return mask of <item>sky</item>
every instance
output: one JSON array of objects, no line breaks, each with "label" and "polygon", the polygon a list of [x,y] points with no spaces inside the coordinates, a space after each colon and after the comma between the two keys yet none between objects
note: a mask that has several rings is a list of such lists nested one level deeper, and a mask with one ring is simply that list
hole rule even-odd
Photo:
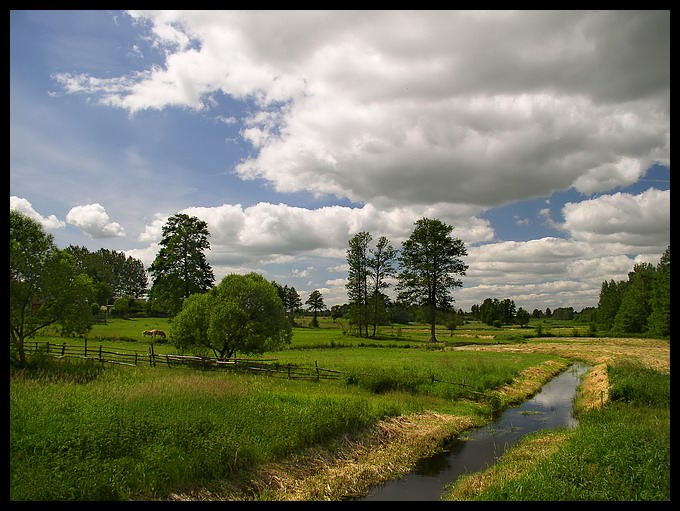
[{"label": "sky", "polygon": [[596,307],[602,282],[625,280],[638,262],[656,265],[670,242],[670,11],[269,11],[10,11],[10,207],[38,220],[60,249],[72,245],[121,251],[149,266],[158,252],[163,226],[169,217],[182,212],[207,222],[211,249],[205,254],[218,282],[227,274],[257,272],[269,279],[295,288],[303,300],[319,289],[327,306],[346,303],[347,243],[358,231],[370,232],[374,243],[383,235],[398,249],[421,217],[435,218],[453,226],[452,236],[465,242],[467,271],[454,295],[455,307],[467,311],[487,298],[510,299],[525,310]]}]

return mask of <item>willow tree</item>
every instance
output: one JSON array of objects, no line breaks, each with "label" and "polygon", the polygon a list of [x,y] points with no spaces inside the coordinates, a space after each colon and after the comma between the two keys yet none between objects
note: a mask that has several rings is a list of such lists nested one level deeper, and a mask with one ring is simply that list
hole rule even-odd
[{"label": "willow tree", "polygon": [[464,276],[468,267],[460,258],[468,254],[461,239],[451,237],[453,227],[437,219],[422,218],[415,222],[413,231],[408,239],[403,242],[399,257],[400,268],[397,289],[400,301],[427,307],[431,329],[430,342],[436,342],[436,314],[437,308],[449,310],[453,303],[451,291],[455,288],[462,287],[462,281],[456,276]]}]

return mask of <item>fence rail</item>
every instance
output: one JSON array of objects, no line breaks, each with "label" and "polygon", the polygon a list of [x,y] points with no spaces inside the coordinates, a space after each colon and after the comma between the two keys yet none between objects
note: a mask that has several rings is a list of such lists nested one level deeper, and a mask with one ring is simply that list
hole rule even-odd
[{"label": "fence rail", "polygon": [[320,380],[325,379],[338,379],[342,373],[338,371],[320,368],[316,362],[314,368],[289,364],[282,364],[273,359],[245,359],[239,358],[221,359],[205,357],[155,353],[153,346],[150,344],[148,353],[121,349],[115,351],[102,345],[94,346],[70,346],[65,343],[35,343],[25,343],[24,349],[28,354],[42,352],[49,356],[57,358],[73,358],[95,360],[99,362],[132,366],[145,365],[156,367],[159,363],[168,367],[189,366],[203,370],[220,369],[255,373],[291,379],[299,378]]}]

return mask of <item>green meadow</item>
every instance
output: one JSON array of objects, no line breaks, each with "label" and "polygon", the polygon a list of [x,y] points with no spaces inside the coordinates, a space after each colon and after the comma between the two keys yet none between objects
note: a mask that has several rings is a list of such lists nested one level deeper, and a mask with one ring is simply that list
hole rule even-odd
[{"label": "green meadow", "polygon": [[[263,355],[278,362],[338,371],[336,380],[299,380],[218,370],[203,371],[186,367],[103,365],[94,361],[33,356],[29,369],[10,371],[10,500],[159,500],[180,489],[230,481],[235,485],[246,483],[257,468],[265,464],[281,462],[315,445],[331,450],[340,437],[359,436],[383,419],[427,410],[471,417],[476,424],[484,424],[502,404],[493,391],[510,382],[523,370],[560,357],[545,354],[464,352],[433,349],[427,328],[410,325],[383,328],[376,340],[352,337],[341,322],[327,320],[317,329],[295,327],[293,342],[288,349]],[[151,341],[142,337],[142,330],[158,328],[170,331],[170,323],[164,319],[138,318],[96,325],[87,338],[88,344],[147,353]],[[501,331],[474,324],[475,329],[441,330],[440,345],[476,342],[526,342],[531,328]],[[85,339],[62,339],[54,332],[34,340],[39,343],[85,343]],[[156,353],[177,353],[171,343],[155,343]]]}]

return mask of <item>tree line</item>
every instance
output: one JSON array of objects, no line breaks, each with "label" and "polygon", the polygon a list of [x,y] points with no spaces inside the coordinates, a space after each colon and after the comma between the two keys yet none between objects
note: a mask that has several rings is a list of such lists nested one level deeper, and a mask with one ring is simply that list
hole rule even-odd
[{"label": "tree line", "polygon": [[[10,210],[10,303],[11,359],[25,365],[23,342],[51,324],[60,326],[63,335],[84,334],[92,328],[94,315],[112,300],[118,312],[142,307],[148,315],[166,314],[173,318],[173,340],[181,347],[202,343],[221,357],[231,356],[236,352],[257,353],[290,343],[290,330],[302,308],[302,300],[294,287],[282,286],[257,274],[227,276],[216,287],[214,274],[203,253],[210,249],[208,223],[184,214],[175,214],[165,224],[159,252],[148,271],[153,280],[150,290],[143,262],[122,253],[102,249],[91,253],[84,247],[71,246],[60,251],[39,223],[18,212]],[[462,240],[452,237],[453,227],[437,219],[422,218],[416,221],[412,232],[397,251],[384,235],[373,244],[373,235],[363,230],[349,240],[347,251],[348,272],[347,287],[348,303],[330,308],[332,317],[346,317],[358,336],[376,337],[378,325],[393,322],[421,321],[430,324],[430,341],[436,342],[435,325],[443,323],[452,329],[468,315],[453,307],[452,291],[460,287],[468,266],[461,258],[468,255]],[[600,331],[646,332],[662,336],[670,335],[670,250],[669,246],[657,267],[647,264],[636,265],[627,282],[603,282],[598,308],[586,312]],[[490,324],[515,322],[525,326],[532,317],[574,318],[573,308],[527,312],[512,301],[489,298],[471,309],[470,316]],[[313,290],[305,303],[313,316],[312,326],[318,326],[317,314],[327,311],[321,291]],[[395,281],[397,298],[393,303],[384,291]]]},{"label": "tree line", "polygon": [[627,281],[606,281],[602,283],[598,305],[594,320],[598,331],[606,333],[646,333],[650,335],[664,337],[670,336],[670,244],[656,266],[649,263],[635,264],[633,270],[629,272]]}]

